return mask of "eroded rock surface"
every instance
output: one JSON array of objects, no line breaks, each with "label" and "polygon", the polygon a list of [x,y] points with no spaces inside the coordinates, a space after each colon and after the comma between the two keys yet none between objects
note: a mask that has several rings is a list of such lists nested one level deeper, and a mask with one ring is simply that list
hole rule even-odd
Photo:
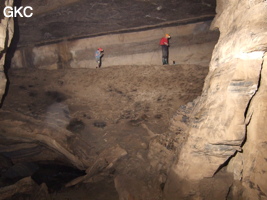
[{"label": "eroded rock surface", "polygon": [[[235,178],[241,181],[246,190],[242,198],[249,199],[256,199],[266,198],[266,180],[265,174],[266,168],[266,160],[263,155],[266,150],[266,138],[264,121],[265,117],[264,105],[265,105],[263,92],[265,87],[265,56],[267,36],[266,31],[267,1],[223,1],[217,0],[217,15],[213,23],[213,27],[218,27],[220,31],[220,37],[218,42],[214,49],[210,66],[210,71],[205,81],[203,92],[200,98],[196,100],[195,105],[191,112],[185,116],[189,117],[188,130],[188,139],[181,151],[178,161],[173,168],[174,173],[183,180],[199,181],[207,177],[211,177],[226,164],[229,159],[235,164],[228,168],[231,172],[235,173]],[[178,122],[174,120],[174,127],[179,128]],[[181,121],[181,119],[177,113],[176,119]],[[187,191],[187,195],[191,192]],[[238,195],[236,191],[234,195]]]},{"label": "eroded rock surface", "polygon": [[[3,13],[1,13],[0,16],[1,23],[0,24],[0,97],[2,100],[2,96],[5,92],[6,86],[6,76],[4,71],[4,67],[5,61],[6,51],[10,44],[13,36],[14,30],[14,23],[13,18],[8,18],[3,15]],[[8,0],[4,1],[1,1],[0,5],[0,9],[1,11],[3,10],[5,6],[12,6],[13,4],[13,0]]]}]

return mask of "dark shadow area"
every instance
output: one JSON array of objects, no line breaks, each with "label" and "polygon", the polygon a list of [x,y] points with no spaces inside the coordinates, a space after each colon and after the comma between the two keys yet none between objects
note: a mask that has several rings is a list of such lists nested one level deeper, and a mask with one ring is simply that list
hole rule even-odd
[{"label": "dark shadow area", "polygon": [[13,164],[7,157],[3,157],[0,153],[0,159],[5,162],[1,164],[0,181],[0,187],[5,187],[14,184],[20,180],[26,177],[30,177],[31,176],[34,181],[40,186],[44,182],[47,186],[50,193],[57,191],[64,188],[65,184],[74,179],[78,177],[86,175],[85,171],[80,170],[72,167],[58,164],[48,161],[44,164],[45,163],[35,163],[29,162],[19,163]]},{"label": "dark shadow area", "polygon": [[38,164],[39,168],[32,176],[32,179],[38,184],[46,183],[47,186],[50,193],[53,192],[58,191],[64,187],[66,183],[78,177],[86,175],[85,171],[78,170],[78,169],[67,166],[50,163],[51,164]]},{"label": "dark shadow area", "polygon": [[[2,98],[2,100],[0,104],[0,108],[1,108],[3,104],[5,99],[8,94],[10,82],[8,74],[8,72],[11,66],[11,61],[14,55],[18,45],[20,37],[19,25],[18,21],[18,17],[14,17],[14,32],[13,37],[11,43],[9,47],[6,51],[6,58],[4,67],[4,71],[7,79],[5,92]],[[21,5],[22,0],[17,0],[15,1],[14,2],[14,6],[18,7],[22,6]],[[7,32],[7,38],[9,34]],[[8,41],[8,37],[7,40],[5,41]]]},{"label": "dark shadow area", "polygon": [[228,158],[223,164],[221,164],[215,172],[213,176],[214,176],[218,173],[223,169],[228,166],[229,163],[233,157],[235,157],[238,152],[237,150],[233,155]]},{"label": "dark shadow area", "polygon": [[[5,2],[3,1],[1,1],[0,4],[0,10],[4,10],[5,6]],[[0,12],[0,20],[4,19],[4,13],[2,12]]]}]

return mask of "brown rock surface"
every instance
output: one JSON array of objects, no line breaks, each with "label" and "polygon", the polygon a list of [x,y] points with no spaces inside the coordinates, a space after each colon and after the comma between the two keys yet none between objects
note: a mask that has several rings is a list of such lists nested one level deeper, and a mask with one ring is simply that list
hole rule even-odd
[{"label": "brown rock surface", "polygon": [[38,189],[39,188],[37,184],[30,178],[32,177],[27,177],[23,179],[22,179],[16,183],[16,184],[5,187],[1,187],[0,190],[0,199],[3,200],[7,199],[18,193],[24,194],[23,193],[29,194],[34,193],[34,191]]},{"label": "brown rock surface", "polygon": [[[266,111],[266,98],[267,72],[266,57],[264,57],[264,62],[262,66],[260,81],[260,85],[259,89],[251,101],[247,113],[247,121],[246,119],[247,128],[246,139],[242,148],[244,150],[238,154],[231,160],[230,167],[228,167],[228,171],[235,173],[235,180],[242,180],[242,185],[244,186],[243,193],[243,198],[252,199],[256,198],[259,199],[267,199],[267,177],[266,173],[267,169],[267,148],[266,119],[267,114]],[[233,191],[235,197],[238,196],[238,191]]]},{"label": "brown rock surface", "polygon": [[[267,15],[266,6],[266,1],[223,1],[217,0],[217,14],[212,27],[218,27],[220,31],[220,37],[218,42],[214,49],[210,66],[210,72],[206,78],[202,94],[200,98],[196,100],[196,104],[186,117],[189,117],[188,130],[188,138],[182,149],[177,162],[173,167],[173,171],[177,176],[183,180],[199,181],[206,177],[213,177],[222,167],[226,165],[230,159],[229,171],[235,173],[236,180],[241,180],[246,189],[242,198],[249,199],[257,199],[266,198],[266,189],[267,184],[265,176],[266,164],[266,160],[263,155],[266,150],[265,124],[263,122],[265,118],[264,105],[264,93],[265,83],[264,79],[265,73],[265,56],[267,36],[266,35],[266,19]],[[179,124],[175,119],[172,127],[174,130],[179,128]],[[240,189],[236,194],[235,198],[239,198]],[[176,118],[180,120],[178,112]]]}]

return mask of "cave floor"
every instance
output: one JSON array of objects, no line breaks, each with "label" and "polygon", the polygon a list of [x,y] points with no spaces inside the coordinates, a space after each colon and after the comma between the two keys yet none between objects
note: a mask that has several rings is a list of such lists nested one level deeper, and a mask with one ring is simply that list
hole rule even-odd
[{"label": "cave floor", "polygon": [[[96,69],[74,69],[46,70],[28,69],[10,70],[8,74],[9,81],[7,94],[0,112],[0,153],[11,160],[12,164],[30,162],[36,163],[55,162],[61,164],[73,166],[82,170],[87,170],[95,164],[99,164],[98,169],[88,178],[69,188],[64,188],[51,194],[53,199],[84,199],[83,195],[90,199],[118,199],[118,195],[123,196],[126,190],[128,196],[139,192],[145,198],[161,199],[163,186],[166,180],[168,171],[183,137],[169,131],[170,120],[180,106],[193,100],[200,95],[205,78],[208,72],[208,67],[193,65],[170,65],[168,66],[119,66]],[[107,163],[114,149],[119,152],[119,156],[110,163],[112,167],[107,167],[102,162],[101,155]],[[5,166],[0,166],[2,171]]]}]

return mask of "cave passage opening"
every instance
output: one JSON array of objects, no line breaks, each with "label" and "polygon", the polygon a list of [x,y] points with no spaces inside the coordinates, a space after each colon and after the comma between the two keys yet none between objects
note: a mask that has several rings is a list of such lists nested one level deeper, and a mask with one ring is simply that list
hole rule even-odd
[{"label": "cave passage opening", "polygon": [[[21,46],[17,48],[20,37],[19,22],[15,20],[15,32],[13,42],[8,51],[5,68],[8,77],[7,92],[4,98],[0,114],[0,126],[3,137],[7,137],[8,143],[1,142],[0,154],[6,156],[8,151],[11,164],[7,166],[1,166],[1,175],[5,176],[4,174],[18,164],[28,163],[35,171],[30,176],[38,185],[45,183],[50,194],[59,193],[60,197],[65,196],[67,188],[62,187],[69,183],[77,188],[84,186],[83,191],[88,189],[89,185],[98,191],[107,179],[107,195],[112,195],[109,199],[116,199],[123,182],[129,182],[124,186],[139,185],[148,189],[148,193],[160,197],[162,193],[170,165],[173,161],[175,155],[186,137],[182,131],[169,131],[171,120],[179,108],[197,98],[201,93],[204,81],[208,71],[208,65],[212,50],[218,38],[218,32],[209,31],[212,16],[203,17],[204,21],[194,20],[189,23],[177,23],[179,27],[167,25],[153,29],[149,27],[132,32],[125,31],[120,34],[101,34],[96,37],[83,37],[68,41],[62,40],[56,42]],[[171,48],[172,52],[170,66],[160,66],[160,49],[158,45],[159,37],[166,31],[173,32]],[[95,61],[87,56],[97,47],[91,45],[92,40],[101,41],[108,41],[103,69],[95,70]],[[5,186],[16,183],[21,177],[11,180],[4,180],[1,184]],[[147,38],[143,36],[146,31],[154,33],[154,37]],[[123,49],[122,58],[118,59],[118,53]],[[34,156],[25,149],[34,149]],[[177,29],[182,29],[176,36]],[[133,37],[139,41],[131,41]],[[16,1],[18,6],[22,1]],[[46,34],[46,39],[52,37]],[[121,63],[115,64],[120,59]],[[93,176],[87,177],[88,173]]]}]

